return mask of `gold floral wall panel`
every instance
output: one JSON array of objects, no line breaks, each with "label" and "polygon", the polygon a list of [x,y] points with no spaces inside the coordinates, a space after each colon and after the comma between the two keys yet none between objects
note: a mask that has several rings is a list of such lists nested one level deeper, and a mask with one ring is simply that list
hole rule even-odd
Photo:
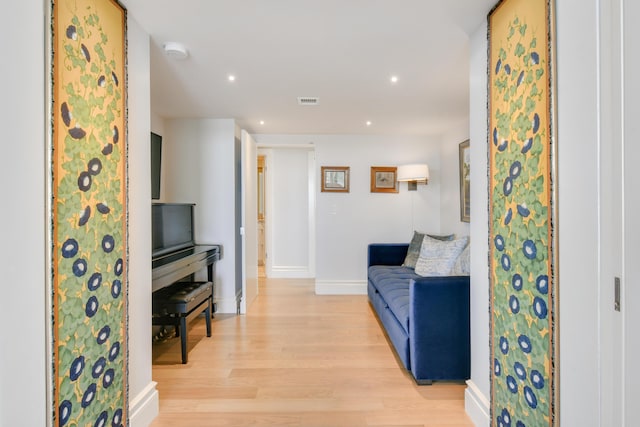
[{"label": "gold floral wall panel", "polygon": [[51,3],[52,29],[51,117],[52,133],[51,175],[52,269],[52,426],[120,426],[127,424],[127,336],[126,277],[127,255],[126,165],[126,11],[116,2],[107,0],[56,0]]},{"label": "gold floral wall panel", "polygon": [[553,2],[548,0],[504,0],[489,14],[489,187],[491,359],[493,370],[491,377],[491,421],[495,426],[533,427],[558,425],[558,360],[557,261],[557,233],[555,215],[555,155],[553,100]]}]

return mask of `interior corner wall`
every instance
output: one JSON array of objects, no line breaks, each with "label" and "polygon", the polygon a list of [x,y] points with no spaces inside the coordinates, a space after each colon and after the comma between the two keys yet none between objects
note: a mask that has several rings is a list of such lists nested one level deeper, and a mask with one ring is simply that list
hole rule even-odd
[{"label": "interior corner wall", "polygon": [[131,427],[148,426],[158,413],[158,394],[152,376],[152,343],[150,339],[151,323],[151,229],[149,223],[151,217],[150,112],[150,38],[130,14],[127,22],[128,55],[127,80],[128,96],[128,161],[128,249],[129,253],[128,272],[128,349],[129,414]]},{"label": "interior corner wall", "polygon": [[470,138],[471,172],[471,213],[470,234],[472,243],[471,248],[471,284],[470,288],[471,330],[471,376],[465,396],[465,409],[477,427],[489,425],[490,395],[489,307],[488,230],[487,121],[487,25],[485,21],[470,37]]},{"label": "interior corner wall", "polygon": [[448,233],[454,233],[460,236],[468,236],[470,233],[470,223],[465,223],[460,220],[460,181],[459,158],[459,144],[469,138],[469,121],[467,120],[457,125],[442,136],[441,150],[441,189],[440,193],[441,213],[441,231]]},{"label": "interior corner wall", "polygon": [[236,280],[235,263],[242,260],[236,260],[235,225],[235,143],[236,127],[234,119],[168,119],[164,121],[165,131],[163,138],[163,156],[171,160],[163,163],[164,169],[163,173],[165,186],[164,198],[166,202],[195,203],[195,220],[196,242],[202,244],[222,244],[222,259],[216,263],[216,282],[215,297],[218,313],[236,313],[235,286]]},{"label": "interior corner wall", "polygon": [[50,273],[46,267],[46,173],[47,168],[46,147],[45,81],[48,75],[45,71],[45,9],[50,2],[36,1],[18,1],[3,4],[3,11],[0,15],[0,34],[6,42],[5,53],[10,60],[0,71],[3,101],[0,107],[4,152],[0,159],[0,179],[2,207],[0,214],[3,243],[0,248],[3,290],[14,295],[6,298],[0,313],[0,320],[3,326],[3,346],[0,352],[0,426],[45,426],[50,413],[47,401],[47,357],[49,353],[46,330],[49,321],[46,316],[48,304],[46,278]]}]

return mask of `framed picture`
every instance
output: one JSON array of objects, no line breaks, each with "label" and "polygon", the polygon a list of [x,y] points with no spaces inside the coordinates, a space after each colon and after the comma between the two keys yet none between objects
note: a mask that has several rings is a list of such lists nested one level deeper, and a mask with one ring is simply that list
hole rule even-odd
[{"label": "framed picture", "polygon": [[557,147],[555,123],[554,28],[554,0],[503,0],[489,13],[488,28],[489,57],[488,62],[489,173],[488,178],[489,238],[489,278],[491,389],[491,425],[559,426],[559,360],[558,273],[558,229],[556,196],[557,170]]},{"label": "framed picture", "polygon": [[321,169],[322,180],[321,185],[321,192],[349,192],[349,176],[350,168],[343,166],[323,166]]},{"label": "framed picture", "polygon": [[371,168],[371,172],[370,191],[373,193],[398,193],[397,171],[397,167],[383,167],[375,166]]},{"label": "framed picture", "polygon": [[470,158],[469,139],[459,144],[459,158],[460,202],[460,220],[463,222],[470,222]]}]

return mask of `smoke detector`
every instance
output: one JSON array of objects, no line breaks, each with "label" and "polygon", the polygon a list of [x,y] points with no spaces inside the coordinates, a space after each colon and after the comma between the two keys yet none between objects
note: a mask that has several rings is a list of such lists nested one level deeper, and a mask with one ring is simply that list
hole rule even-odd
[{"label": "smoke detector", "polygon": [[168,42],[164,44],[164,51],[166,55],[172,58],[177,59],[186,59],[188,56],[188,51],[184,45],[180,43],[174,42]]},{"label": "smoke detector", "polygon": [[319,104],[319,98],[317,97],[299,97],[297,98],[299,106],[300,105],[309,106],[314,106]]}]

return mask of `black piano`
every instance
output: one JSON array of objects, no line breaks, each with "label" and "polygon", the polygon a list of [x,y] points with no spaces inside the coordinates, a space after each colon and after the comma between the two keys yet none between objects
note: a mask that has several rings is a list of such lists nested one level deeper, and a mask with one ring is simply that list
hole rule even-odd
[{"label": "black piano", "polygon": [[[193,280],[195,274],[206,268],[207,280],[213,283],[215,289],[215,262],[222,258],[222,245],[209,245],[195,244],[194,233],[193,204],[165,203],[153,203],[152,208],[152,291],[154,292],[183,280]],[[211,310],[215,313],[215,303]]]}]

